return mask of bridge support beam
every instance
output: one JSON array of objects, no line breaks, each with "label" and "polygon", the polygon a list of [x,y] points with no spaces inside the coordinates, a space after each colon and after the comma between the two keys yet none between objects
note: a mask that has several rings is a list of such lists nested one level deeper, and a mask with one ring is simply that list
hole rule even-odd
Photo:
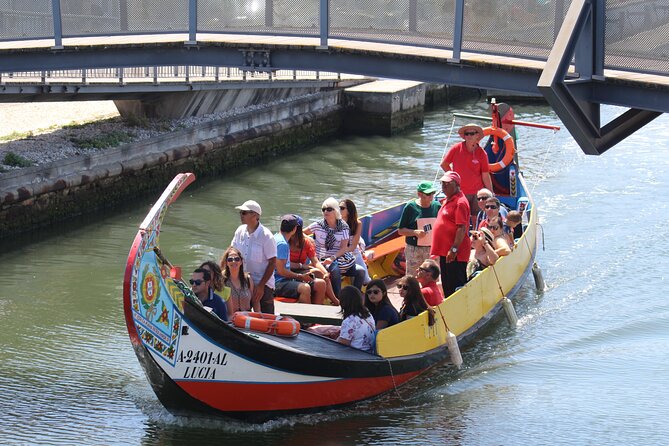
[{"label": "bridge support beam", "polygon": [[320,90],[319,86],[312,87],[296,86],[295,87],[273,88],[255,88],[227,89],[164,93],[143,94],[141,99],[125,99],[113,100],[121,116],[128,118],[132,116],[162,119],[180,119],[193,116],[199,116],[224,113],[233,110],[283,100],[314,93]]},{"label": "bridge support beam", "polygon": [[[603,82],[604,50],[604,23],[605,0],[573,0],[538,83],[538,88],[552,107],[585,153],[596,155],[601,154],[644,126],[663,113],[632,108],[604,126],[600,126],[600,103],[593,99],[597,84]],[[572,58],[575,57],[575,74],[568,73]]]}]

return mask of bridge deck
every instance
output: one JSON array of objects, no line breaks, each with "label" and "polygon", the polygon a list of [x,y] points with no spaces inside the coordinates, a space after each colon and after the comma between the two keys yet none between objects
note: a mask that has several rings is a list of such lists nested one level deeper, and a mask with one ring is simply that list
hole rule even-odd
[{"label": "bridge deck", "polygon": [[[319,50],[320,38],[312,37],[278,36],[198,33],[198,46],[219,46],[261,49],[302,49]],[[385,54],[413,59],[426,59],[450,62],[453,56],[452,50],[394,44],[330,38],[326,51],[373,55]],[[83,48],[92,49],[98,48],[103,49],[112,47],[125,48],[184,45],[188,38],[186,32],[176,34],[158,34],[64,38],[62,51],[77,51]],[[493,66],[498,69],[541,72],[545,65],[545,61],[514,57],[462,51],[461,62],[481,66]],[[654,88],[669,87],[669,77],[628,71],[606,69],[604,73],[606,78],[610,78],[619,82],[628,82]],[[0,42],[0,54],[42,51],[53,48],[53,39],[10,41]]]}]

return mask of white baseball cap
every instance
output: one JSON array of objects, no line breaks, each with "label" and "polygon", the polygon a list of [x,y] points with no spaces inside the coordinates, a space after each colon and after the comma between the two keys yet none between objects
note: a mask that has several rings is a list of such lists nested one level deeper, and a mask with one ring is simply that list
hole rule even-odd
[{"label": "white baseball cap", "polygon": [[256,213],[259,215],[263,214],[262,213],[261,207],[256,201],[250,200],[246,200],[242,205],[234,207],[236,209],[244,211],[251,211]]}]

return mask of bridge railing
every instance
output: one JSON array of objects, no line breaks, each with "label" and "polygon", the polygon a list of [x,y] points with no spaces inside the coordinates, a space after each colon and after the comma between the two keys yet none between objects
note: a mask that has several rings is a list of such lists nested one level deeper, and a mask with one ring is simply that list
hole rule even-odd
[{"label": "bridge railing", "polygon": [[[546,60],[572,0],[232,0],[0,0],[0,40],[37,39],[54,39],[57,47],[65,37],[166,33],[186,33],[195,41],[198,33],[247,34],[318,37],[325,46],[329,39],[344,39],[448,49],[453,50],[455,60],[463,52],[469,52]],[[669,6],[666,0],[592,0],[606,6],[604,67],[651,73],[669,74]]]},{"label": "bridge railing", "polygon": [[115,83],[136,82],[151,82],[155,83],[180,81],[191,82],[265,81],[283,81],[290,80],[313,81],[333,81],[362,78],[360,76],[331,72],[297,70],[249,71],[234,67],[202,66],[175,65],[169,66],[83,69],[71,70],[52,70],[0,73],[0,85],[17,84],[81,83]]}]

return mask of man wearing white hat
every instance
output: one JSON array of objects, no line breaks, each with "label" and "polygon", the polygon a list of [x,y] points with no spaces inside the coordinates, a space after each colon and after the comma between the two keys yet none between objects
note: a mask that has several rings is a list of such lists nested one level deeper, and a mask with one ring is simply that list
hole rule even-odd
[{"label": "man wearing white hat", "polygon": [[245,270],[250,273],[255,286],[252,298],[252,305],[260,300],[261,312],[274,314],[274,294],[275,282],[274,275],[277,252],[276,244],[273,234],[259,222],[262,213],[261,206],[255,201],[249,200],[234,208],[239,210],[241,223],[234,234],[231,245],[240,251],[243,258]]},{"label": "man wearing white hat", "polygon": [[493,192],[492,180],[490,174],[488,159],[487,155],[484,149],[480,147],[479,142],[484,136],[483,129],[479,126],[475,124],[467,124],[459,129],[458,133],[464,140],[450,148],[440,165],[444,171],[455,171],[460,175],[461,181],[461,190],[465,195],[469,202],[473,221],[476,217],[478,207],[476,199],[477,192],[484,187]]}]

